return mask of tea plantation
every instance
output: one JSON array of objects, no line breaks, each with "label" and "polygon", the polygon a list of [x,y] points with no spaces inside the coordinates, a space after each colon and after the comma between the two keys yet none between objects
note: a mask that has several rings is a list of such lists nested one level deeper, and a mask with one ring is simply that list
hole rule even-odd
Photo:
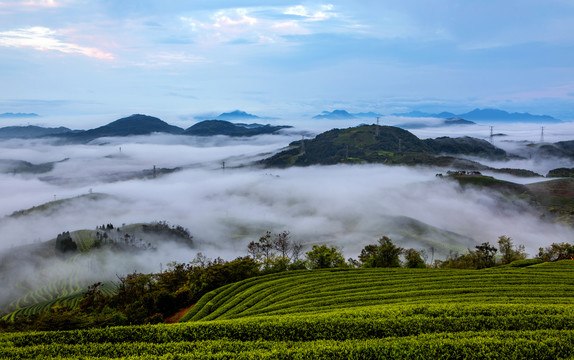
[{"label": "tea plantation", "polygon": [[163,359],[360,359],[545,359],[574,358],[574,260],[562,261],[525,266],[506,266],[481,270],[431,269],[368,269],[293,271],[252,278],[220,288],[205,295],[186,315],[179,324],[114,327],[87,330],[11,333],[0,334],[0,358],[13,359],[63,358],[118,359],[158,358]]}]

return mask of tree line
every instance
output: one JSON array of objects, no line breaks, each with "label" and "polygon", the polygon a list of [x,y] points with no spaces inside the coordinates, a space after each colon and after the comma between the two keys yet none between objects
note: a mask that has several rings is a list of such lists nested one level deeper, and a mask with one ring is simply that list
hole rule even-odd
[{"label": "tree line", "polygon": [[[441,268],[480,269],[511,264],[520,261],[529,261],[522,245],[516,245],[510,237],[500,235],[497,248],[488,242],[483,243],[463,254],[453,252],[444,260],[436,260],[428,265],[426,251],[400,247],[387,236],[381,237],[378,241],[363,248],[357,258],[345,259],[340,248],[327,245],[312,245],[311,249],[303,253],[303,244],[292,239],[288,231],[274,234],[268,232],[257,240],[249,243],[246,250],[247,255],[228,261],[221,258],[209,259],[200,253],[189,263],[174,262],[158,273],[145,274],[135,272],[119,278],[117,294],[109,296],[100,291],[101,283],[92,284],[75,309],[56,306],[51,311],[25,318],[20,318],[15,322],[0,321],[0,330],[56,330],[124,325],[169,322],[176,312],[187,309],[206,293],[225,285],[256,276],[285,271],[333,268]],[[574,246],[566,243],[555,243],[545,248],[540,248],[535,260],[539,262],[574,258]]]}]

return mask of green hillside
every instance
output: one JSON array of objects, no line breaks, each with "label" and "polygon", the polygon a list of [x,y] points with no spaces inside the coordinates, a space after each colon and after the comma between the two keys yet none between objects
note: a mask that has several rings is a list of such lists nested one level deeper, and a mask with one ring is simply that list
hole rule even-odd
[{"label": "green hillside", "polygon": [[505,304],[528,304],[535,300],[537,304],[574,304],[574,280],[569,279],[574,273],[574,261],[554,263],[546,263],[520,268],[511,267],[493,268],[487,271],[439,270],[375,269],[287,272],[250,279],[221,288],[204,296],[182,320],[191,321],[222,320],[255,317],[274,317],[281,315],[299,316],[304,315],[321,316],[342,311],[360,312],[385,309],[407,305],[441,306],[446,305],[467,306]]},{"label": "green hillside", "polygon": [[108,359],[114,358],[209,359],[388,359],[408,358],[429,359],[546,359],[571,358],[574,350],[574,261],[567,260],[522,267],[510,266],[481,271],[384,269],[335,271],[296,271],[255,278],[226,286],[205,295],[187,315],[187,322],[171,325],[151,325],[67,331],[12,333],[0,334],[0,358],[27,359],[48,357],[58,359],[73,358]]},{"label": "green hillside", "polygon": [[525,185],[535,196],[540,205],[546,212],[560,221],[565,222],[571,225],[574,225],[574,178],[566,178],[562,179],[556,179]]},{"label": "green hillside", "polygon": [[[0,318],[13,319],[17,316],[40,314],[55,305],[64,305],[74,308],[89,286],[95,282],[117,280],[102,277],[101,273],[107,265],[109,252],[123,255],[127,261],[145,252],[152,252],[164,242],[173,242],[183,247],[194,248],[193,238],[188,230],[178,225],[170,225],[165,222],[155,222],[153,223],[130,224],[115,228],[110,223],[108,229],[103,225],[95,230],[78,230],[58,235],[58,238],[68,235],[74,245],[75,250],[63,251],[58,248],[58,239],[53,239],[45,242],[16,247],[0,252],[0,280],[3,284],[3,291],[11,296],[4,296],[0,302]],[[106,294],[112,294],[116,289],[108,283],[103,289]],[[32,208],[17,216],[21,216],[38,211],[49,211],[46,209]],[[56,207],[52,203],[49,208]]]},{"label": "green hillside", "polygon": [[[265,166],[272,167],[305,166],[321,164],[326,165],[341,163],[375,163],[417,165],[432,165],[448,167],[461,162],[453,156],[460,155],[481,156],[499,160],[506,158],[506,153],[501,149],[495,147],[486,141],[469,137],[455,138],[441,137],[443,138],[421,140],[410,132],[400,128],[391,126],[363,125],[357,127],[342,129],[334,129],[318,135],[313,139],[297,141],[290,144],[290,148],[262,161]],[[475,162],[471,167],[478,170],[488,168]]]}]

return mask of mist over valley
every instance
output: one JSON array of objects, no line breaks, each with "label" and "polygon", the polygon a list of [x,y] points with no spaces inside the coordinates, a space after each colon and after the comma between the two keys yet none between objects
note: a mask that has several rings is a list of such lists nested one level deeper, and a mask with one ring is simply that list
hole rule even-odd
[{"label": "mist over valley", "polygon": [[[539,127],[526,124],[500,125],[507,137],[490,139],[485,125],[436,126],[399,132],[414,139],[430,139],[447,136],[455,138],[460,154],[436,152],[425,155],[424,159],[446,159],[453,162],[408,164],[408,140],[386,143],[397,164],[388,166],[386,158],[349,162],[349,145],[340,145],[348,152],[331,165],[309,163],[305,166],[266,166],[265,161],[286,150],[296,157],[311,155],[313,137],[336,126],[344,136],[376,129],[356,122],[321,120],[306,128],[299,121],[283,122],[291,126],[273,134],[242,136],[211,135],[199,136],[159,133],[129,136],[99,137],[82,144],[62,143],[56,136],[28,139],[12,138],[1,141],[0,178],[2,182],[0,211],[1,278],[12,288],[0,300],[4,307],[23,293],[21,289],[73,275],[76,282],[84,285],[100,280],[113,280],[132,272],[158,272],[172,261],[189,262],[199,253],[214,258],[232,259],[247,254],[247,245],[265,234],[286,231],[308,251],[314,243],[339,247],[346,257],[356,257],[363,247],[386,235],[401,246],[424,250],[429,263],[486,242],[494,243],[499,236],[506,235],[525,246],[528,254],[535,255],[539,247],[571,240],[573,233],[566,214],[551,212],[553,204],[540,200],[545,188],[533,195],[527,187],[550,179],[540,177],[557,168],[574,168],[574,159],[561,141],[574,138],[571,124],[548,124],[544,145],[535,141]],[[68,231],[76,244],[95,238],[96,228],[113,223],[116,247],[103,246],[70,258],[54,250],[55,238]],[[481,174],[520,185],[472,186],[450,177],[437,177],[437,173],[464,169],[473,170],[479,164]],[[185,243],[128,229],[158,222],[188,230],[194,241]],[[397,132],[393,126],[380,126],[380,136]],[[492,148],[496,157],[467,151]],[[515,171],[501,170],[511,168],[531,171],[526,178]],[[470,142],[461,136],[475,136],[471,148],[459,147]],[[302,134],[307,145],[305,155],[300,150]],[[553,147],[556,151],[538,151],[542,146]],[[134,246],[134,241],[149,244],[143,247]],[[359,140],[353,140],[358,149],[363,149]],[[368,135],[367,146],[374,146]],[[117,248],[123,242],[130,246]],[[125,242],[126,233],[132,243]]]}]

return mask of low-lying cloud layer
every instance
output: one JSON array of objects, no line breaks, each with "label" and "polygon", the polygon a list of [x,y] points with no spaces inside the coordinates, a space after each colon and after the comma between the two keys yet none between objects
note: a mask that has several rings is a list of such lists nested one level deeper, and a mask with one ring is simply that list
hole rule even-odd
[{"label": "low-lying cloud layer", "polygon": [[[346,257],[356,258],[364,246],[375,242],[383,235],[389,236],[399,245],[434,253],[434,259],[444,259],[452,251],[461,251],[487,241],[494,245],[500,235],[510,236],[518,244],[523,244],[530,255],[535,255],[538,248],[557,242],[571,241],[574,232],[570,228],[542,220],[539,214],[523,204],[503,201],[500,196],[490,192],[461,188],[457,183],[435,177],[436,172],[447,170],[379,165],[346,165],[280,169],[265,169],[252,165],[256,161],[282,149],[307,129],[296,128],[278,135],[267,135],[250,138],[200,137],[161,135],[99,139],[87,145],[55,145],[49,140],[12,140],[0,142],[3,159],[37,163],[56,162],[52,170],[40,174],[11,172],[0,173],[0,217],[0,254],[21,258],[15,271],[2,267],[0,278],[8,283],[24,279],[31,284],[49,283],[50,279],[72,276],[85,284],[107,279],[112,280],[131,272],[158,272],[171,261],[190,262],[200,251],[208,256],[229,259],[246,255],[247,244],[268,232],[290,231],[293,240],[303,243],[307,252],[313,243],[340,246]],[[188,228],[194,237],[195,248],[168,242],[159,244],[156,250],[119,254],[107,251],[70,261],[48,257],[40,261],[19,246],[47,241],[66,231],[92,229],[110,223],[117,225],[164,221]],[[535,160],[527,159],[504,163],[490,163],[499,167],[518,167],[539,171],[555,165],[556,159]],[[476,135],[478,127],[443,127],[441,135]],[[16,211],[44,204],[55,200],[67,200],[15,217],[8,216]],[[8,290],[0,298],[0,307],[7,305],[17,294]],[[518,151],[524,148],[524,143],[508,142],[508,149]],[[539,181],[544,179],[521,179],[506,175],[506,179],[523,183]],[[318,132],[329,124],[317,122],[311,131]],[[159,169],[178,169],[170,174],[161,174]],[[416,132],[422,138],[435,128]],[[571,161],[560,160],[565,166],[574,167]],[[158,169],[158,176],[153,177],[153,165]],[[86,197],[89,193],[106,195]],[[521,135],[510,134],[514,140]]]},{"label": "low-lying cloud layer", "polygon": [[[478,243],[486,241],[495,242],[498,236],[507,235],[526,246],[532,255],[539,246],[571,239],[572,232],[562,226],[543,222],[532,213],[524,213],[522,209],[500,203],[498,199],[487,193],[469,190],[462,191],[456,184],[435,178],[436,170],[376,165],[313,167],[278,170],[244,166],[283,147],[299,136],[295,134],[231,139],[227,137],[202,138],[160,135],[125,138],[101,139],[90,145],[53,146],[48,142],[3,141],[3,157],[38,163],[69,159],[56,165],[50,173],[35,175],[1,174],[4,185],[0,190],[3,201],[0,207],[0,214],[4,215],[50,201],[94,192],[112,195],[104,200],[82,200],[67,204],[49,213],[39,213],[16,219],[5,219],[0,222],[1,248],[51,239],[61,232],[87,228],[92,229],[103,223],[123,224],[164,220],[187,227],[198,241],[198,250],[213,256],[233,257],[245,254],[245,244],[269,231],[289,230],[294,238],[306,244],[325,243],[340,246],[347,256],[356,257],[362,247],[389,233],[388,217],[406,216],[439,228],[470,237]],[[148,175],[155,164],[159,168],[182,168],[178,172],[153,178]],[[462,135],[462,128],[442,128],[453,133]],[[527,168],[533,165],[526,160],[519,167]],[[429,245],[412,243],[407,246],[422,247]],[[145,170],[149,177],[141,177]]]}]

